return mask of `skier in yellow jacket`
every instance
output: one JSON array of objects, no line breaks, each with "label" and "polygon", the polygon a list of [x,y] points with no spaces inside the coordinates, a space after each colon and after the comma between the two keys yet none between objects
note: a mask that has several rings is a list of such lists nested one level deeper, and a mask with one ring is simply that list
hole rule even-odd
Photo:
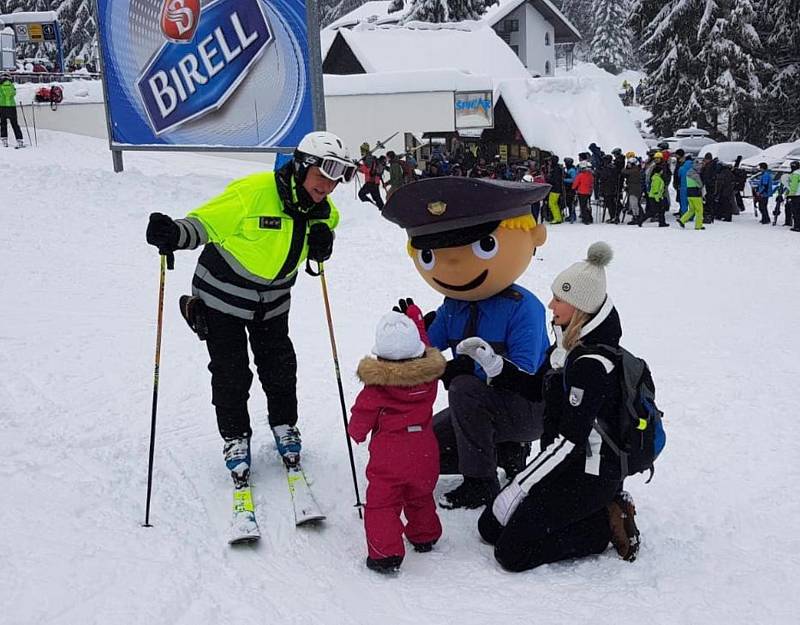
[{"label": "skier in yellow jacket", "polygon": [[330,132],[313,132],[303,137],[291,161],[275,172],[258,173],[231,183],[224,192],[177,221],[161,213],[151,213],[146,240],[163,254],[204,245],[192,282],[193,297],[181,297],[181,311],[191,327],[206,344],[209,351],[212,393],[226,464],[237,487],[249,483],[251,430],[247,404],[253,376],[249,366],[248,340],[253,353],[258,376],[267,398],[269,420],[279,453],[290,467],[297,464],[301,447],[297,419],[296,376],[297,363],[288,325],[291,290],[303,260],[323,262],[330,257],[339,214],[329,196],[339,182],[349,182],[357,170],[344,143]]}]

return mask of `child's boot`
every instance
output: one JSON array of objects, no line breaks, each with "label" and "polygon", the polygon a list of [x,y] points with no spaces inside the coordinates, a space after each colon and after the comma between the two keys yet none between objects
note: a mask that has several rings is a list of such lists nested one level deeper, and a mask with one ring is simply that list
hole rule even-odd
[{"label": "child's boot", "polygon": [[366,563],[367,568],[382,574],[390,574],[399,572],[400,566],[403,560],[403,556],[390,556],[390,557],[374,559],[367,556]]}]

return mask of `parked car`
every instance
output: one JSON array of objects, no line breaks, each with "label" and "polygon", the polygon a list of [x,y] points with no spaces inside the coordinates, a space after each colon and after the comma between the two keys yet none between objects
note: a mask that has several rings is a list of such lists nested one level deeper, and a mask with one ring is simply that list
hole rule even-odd
[{"label": "parked car", "polygon": [[674,136],[662,140],[669,144],[669,150],[674,153],[678,149],[683,149],[685,153],[696,156],[700,149],[715,142],[709,138],[709,132],[703,129],[691,127],[692,128],[683,128],[676,131]]},{"label": "parked car", "polygon": [[700,148],[698,152],[698,157],[704,157],[707,152],[711,154],[713,158],[717,158],[720,163],[733,165],[739,156],[746,158],[762,152],[760,147],[744,142],[719,142],[717,143],[710,143]]},{"label": "parked car", "polygon": [[769,168],[774,171],[789,171],[789,163],[793,160],[800,160],[800,141],[795,142],[781,143],[771,146],[756,154],[743,159],[740,166],[747,171],[757,171],[759,163],[766,162]]}]

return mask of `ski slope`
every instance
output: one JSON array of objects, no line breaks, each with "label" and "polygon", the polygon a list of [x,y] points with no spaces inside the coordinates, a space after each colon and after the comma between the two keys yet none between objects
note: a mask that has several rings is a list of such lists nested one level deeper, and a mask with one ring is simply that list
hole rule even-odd
[{"label": "ski slope", "polygon": [[[650,227],[559,225],[550,229],[550,237],[520,282],[547,302],[552,278],[597,239],[608,240],[617,254],[608,269],[609,290],[622,317],[624,345],[650,361],[666,421],[668,444],[651,485],[636,477],[626,483],[636,499],[643,546],[636,563],[621,562],[611,548],[600,556],[512,575],[501,570],[476,533],[477,511],[441,511],[444,537],[432,554],[408,553],[400,576],[389,580],[366,569],[363,531],[356,512],[319,281],[304,274],[294,289],[291,327],[299,361],[299,395],[306,470],[328,519],[323,527],[295,529],[285,477],[268,433],[263,395],[256,384],[249,404],[255,428],[253,486],[263,538],[256,547],[231,548],[225,543],[231,496],[212,407],[205,349],[180,318],[176,299],[187,292],[198,252],[179,252],[167,280],[151,528],[143,528],[159,266],[157,253],[143,241],[148,213],[157,210],[178,217],[221,190],[229,180],[256,171],[259,163],[185,154],[125,153],[126,172],[114,175],[105,141],[40,130],[40,148],[0,149],[0,536],[0,622],[4,625],[216,625],[225,623],[338,624],[630,623],[667,624],[796,623],[800,609],[796,580],[800,572],[799,426],[797,402],[800,236],[786,228],[758,225],[751,212],[702,232]],[[346,397],[352,403],[357,392],[356,364],[371,348],[376,320],[401,296],[412,296],[427,311],[441,300],[417,275],[404,250],[405,235],[345,186],[334,194],[342,214],[334,255],[326,266]],[[367,449],[356,448],[362,498]],[[455,484],[444,477],[436,493]]]}]

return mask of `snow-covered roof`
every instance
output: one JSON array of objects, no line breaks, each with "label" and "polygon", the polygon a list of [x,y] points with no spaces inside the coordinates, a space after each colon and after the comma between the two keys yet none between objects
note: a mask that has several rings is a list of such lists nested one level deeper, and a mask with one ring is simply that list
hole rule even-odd
[{"label": "snow-covered roof", "polygon": [[17,12],[9,14],[0,14],[0,22],[5,24],[30,23],[47,23],[56,22],[58,19],[57,15],[55,11],[44,11],[40,12]]},{"label": "snow-covered roof", "polygon": [[422,71],[406,71],[345,75],[335,75],[325,74],[324,79],[325,96],[335,96],[365,94],[389,94],[415,92],[470,91],[489,90],[493,89],[491,77],[476,75],[453,69],[433,69]]},{"label": "snow-covered roof", "polygon": [[744,159],[760,153],[762,149],[752,144],[745,142],[714,142],[700,148],[698,153],[699,157],[703,157],[706,153],[710,153],[713,157],[724,163],[734,163],[737,157],[741,155]]},{"label": "snow-covered roof", "polygon": [[579,31],[555,5],[551,0],[497,0],[496,4],[489,7],[486,13],[482,16],[481,20],[494,25],[524,3],[529,2],[554,28],[554,35],[555,43],[576,43],[582,39]]},{"label": "snow-covered roof", "polygon": [[499,94],[515,121],[527,144],[538,147],[562,156],[576,156],[580,152],[587,151],[589,143],[594,142],[607,151],[619,146],[624,151],[632,150],[638,154],[645,154],[647,147],[617,95],[604,81],[590,78],[568,78],[554,77],[504,81],[499,84]]},{"label": "snow-covered roof", "polygon": [[428,70],[435,67],[454,69],[471,74],[491,76],[495,80],[529,77],[529,73],[508,45],[488,26],[479,22],[464,22],[456,24],[425,24],[417,22],[413,27],[360,25],[352,29],[342,29],[338,32],[367,73],[390,72],[415,72]]},{"label": "snow-covered roof", "polygon": [[[515,9],[524,3],[529,2],[554,27],[555,43],[564,43],[577,42],[581,40],[581,36],[578,30],[550,0],[498,0],[495,4],[489,7],[486,13],[481,17],[480,22],[493,26]],[[333,31],[344,28],[351,28],[360,23],[387,24],[396,24],[403,12],[399,11],[393,13],[389,13],[390,0],[372,0],[356,8],[328,25],[323,31],[328,30]]]}]

